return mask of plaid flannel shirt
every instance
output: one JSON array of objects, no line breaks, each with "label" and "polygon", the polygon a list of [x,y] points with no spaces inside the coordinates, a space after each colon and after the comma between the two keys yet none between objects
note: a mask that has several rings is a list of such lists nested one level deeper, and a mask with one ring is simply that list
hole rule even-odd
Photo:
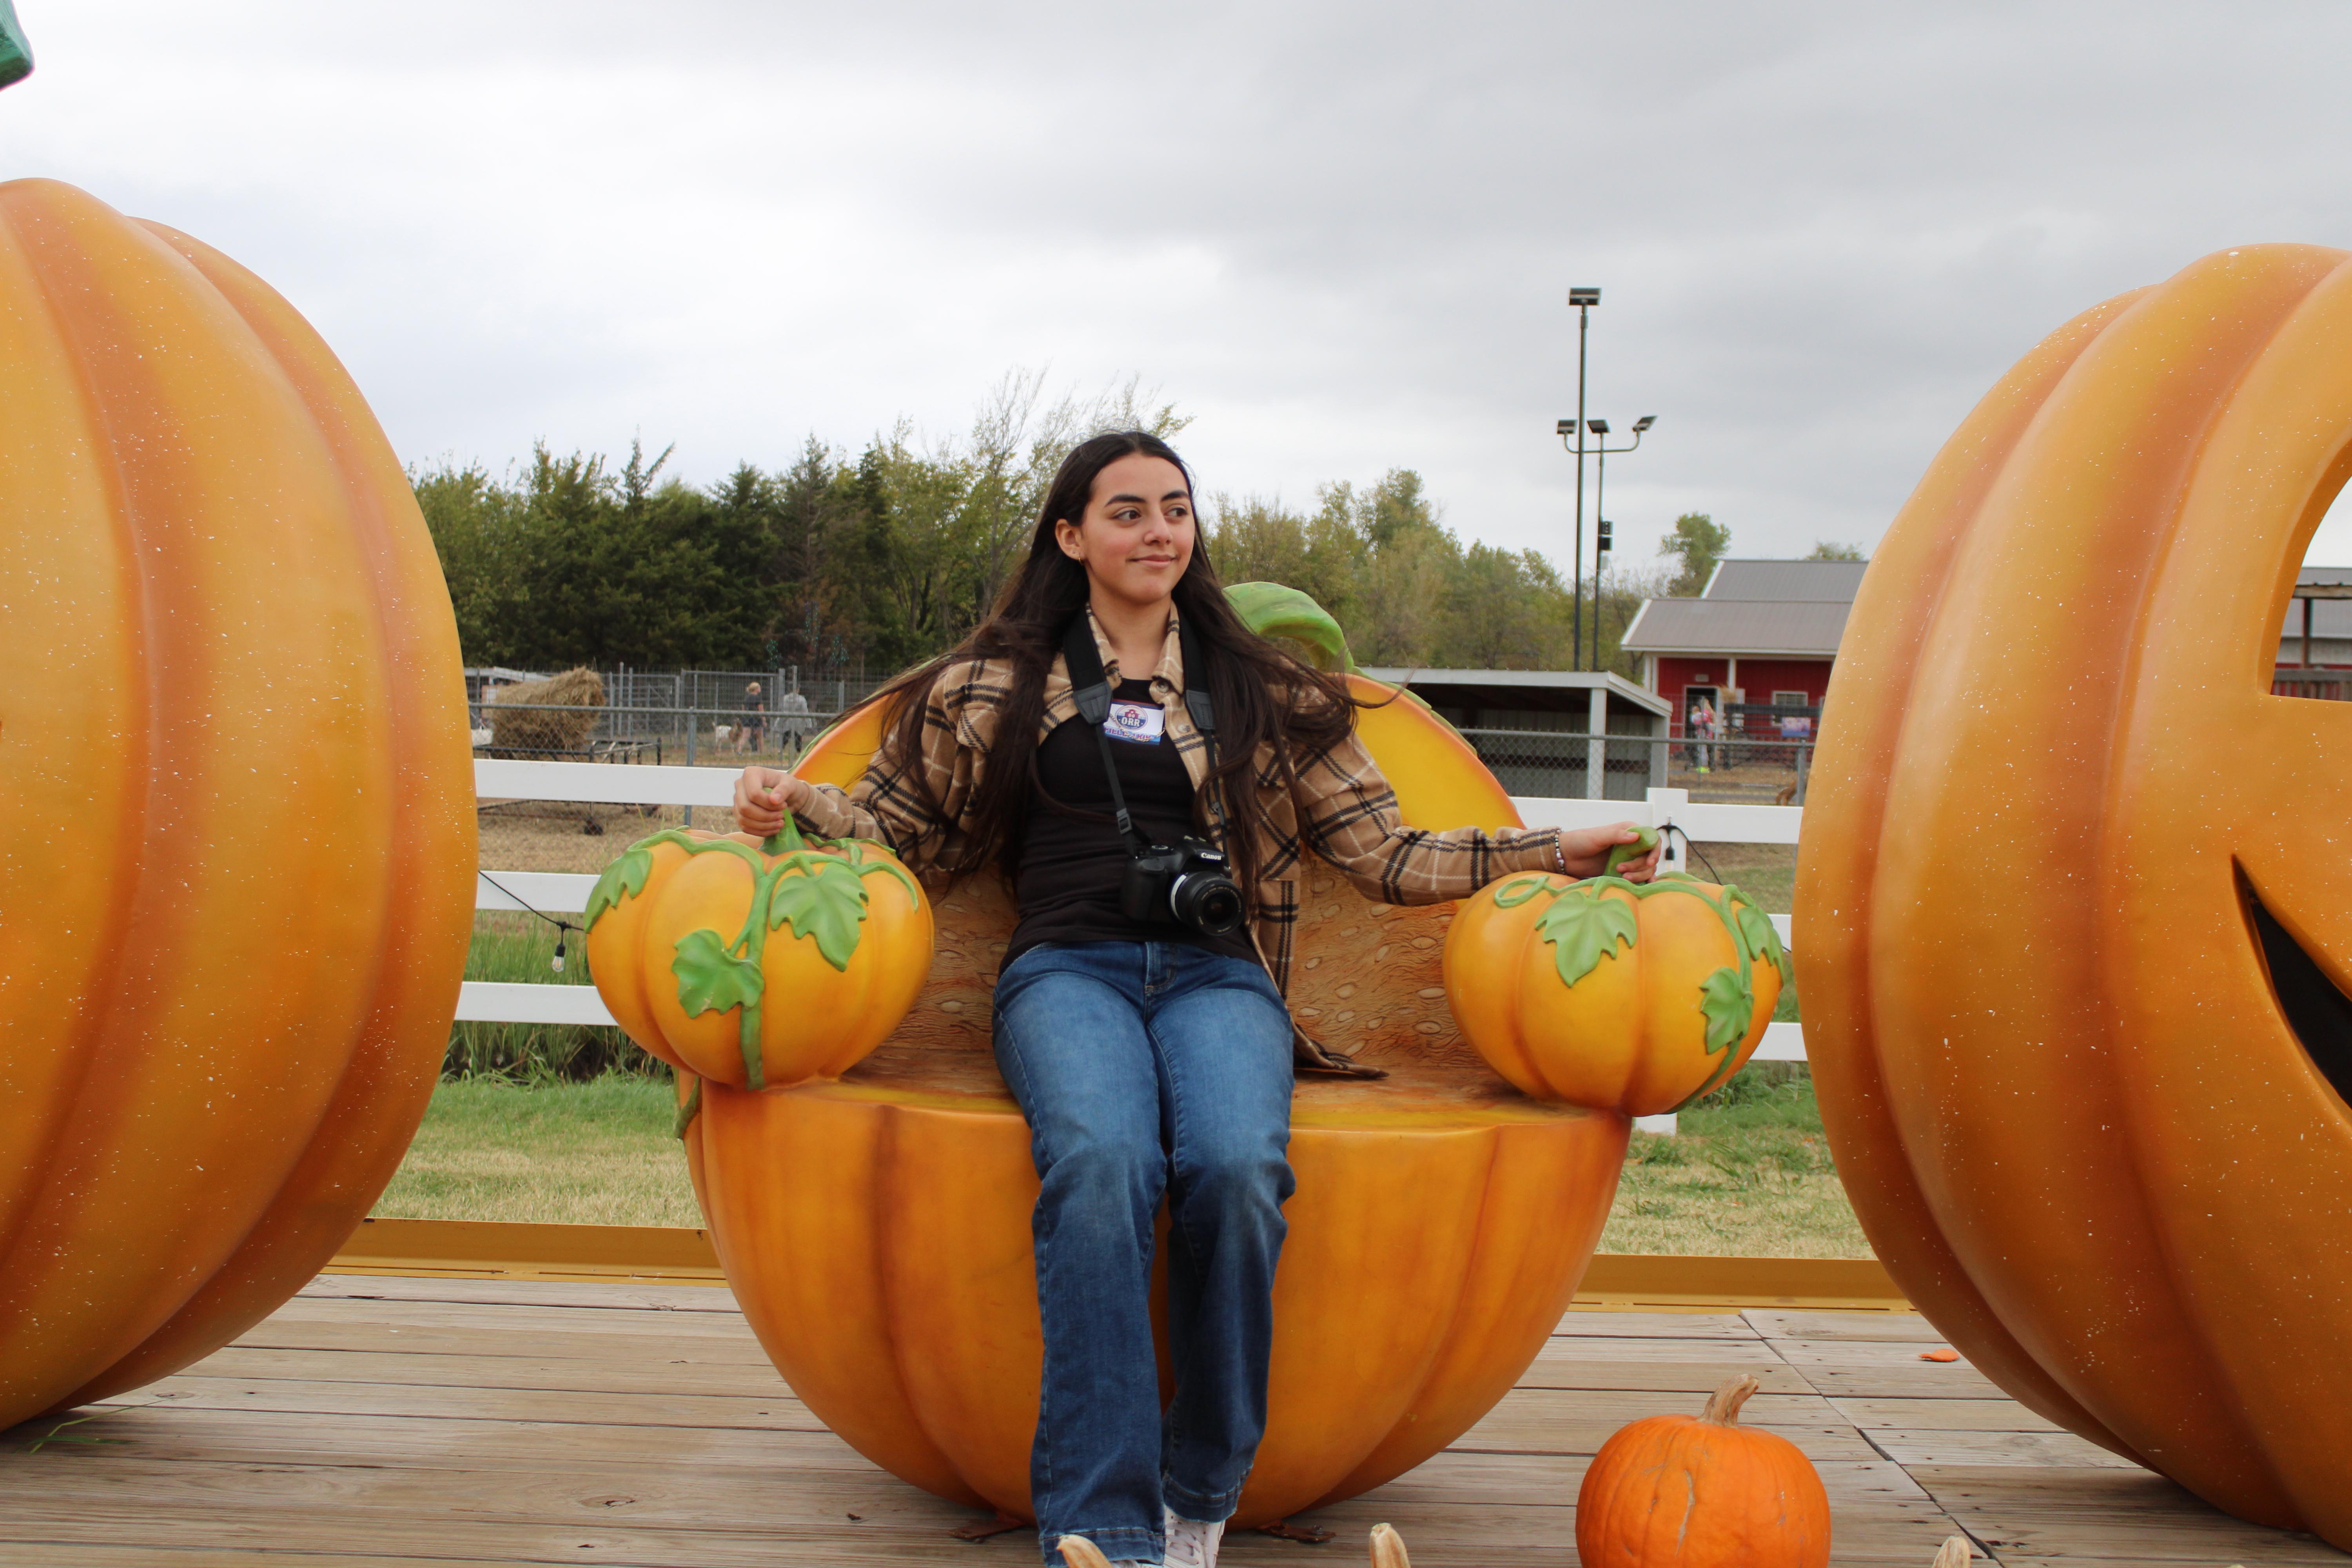
[{"label": "plaid flannel shirt", "polygon": [[[1564,871],[1559,829],[1462,827],[1440,832],[1404,826],[1391,789],[1353,730],[1327,751],[1295,758],[1295,781],[1286,784],[1270,744],[1259,747],[1253,778],[1261,811],[1241,815],[1255,833],[1257,879],[1248,922],[1254,942],[1277,988],[1287,994],[1302,855],[1311,850],[1334,866],[1366,897],[1395,904],[1432,903],[1466,897],[1494,879],[1520,870]],[[992,748],[998,719],[1011,694],[1011,670],[1003,660],[966,660],[944,668],[928,697],[920,757],[878,754],[852,791],[824,784],[797,815],[803,826],[826,837],[856,837],[882,842],[934,887],[969,855],[962,819]],[[1208,777],[1209,748],[1181,700],[1184,669],[1173,616],[1149,684],[1165,716],[1165,731],[1198,790]],[[1078,714],[1065,659],[1057,654],[1048,674],[1041,736]],[[1300,1067],[1361,1076],[1381,1074],[1329,1051],[1293,1026]],[[1221,847],[1231,814],[1211,798],[1206,828]],[[1113,689],[1122,679],[1113,651],[1087,612]],[[935,815],[914,783],[917,770],[943,811]]]}]

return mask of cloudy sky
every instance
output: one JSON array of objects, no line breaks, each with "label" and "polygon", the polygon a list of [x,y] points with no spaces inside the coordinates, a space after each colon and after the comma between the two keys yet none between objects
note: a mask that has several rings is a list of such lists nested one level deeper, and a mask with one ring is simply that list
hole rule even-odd
[{"label": "cloudy sky", "polygon": [[[49,174],[212,241],[279,286],[343,354],[406,459],[511,460],[541,438],[562,449],[670,444],[688,479],[787,461],[810,432],[851,447],[902,416],[944,437],[1016,366],[1081,394],[1136,375],[1195,417],[1181,442],[1205,489],[1310,501],[1318,482],[1417,467],[1462,534],[1566,558],[1573,471],[1551,429],[1575,405],[1573,281],[1605,289],[1591,328],[1591,412],[1660,421],[1643,451],[1612,466],[1608,506],[1632,565],[1681,510],[1710,511],[1746,554],[1797,554],[1821,539],[1872,543],[1947,433],[2014,358],[2076,310],[2231,244],[2284,238],[2352,247],[2352,5],[1502,5],[716,3],[16,0],[39,69],[0,98],[0,178]],[[2311,557],[2352,562],[2352,506]]]}]

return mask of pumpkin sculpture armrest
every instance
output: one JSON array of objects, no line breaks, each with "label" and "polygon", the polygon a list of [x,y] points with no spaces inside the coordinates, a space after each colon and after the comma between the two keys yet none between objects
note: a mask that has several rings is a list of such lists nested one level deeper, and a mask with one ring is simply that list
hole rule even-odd
[{"label": "pumpkin sculpture armrest", "polygon": [[[1644,885],[1607,873],[1580,881],[1543,873],[1507,877],[1464,902],[1446,941],[1444,976],[1448,1000],[1463,1033],[1498,1073],[1532,1098],[1641,1116],[1675,1110],[1728,1080],[1759,1046],[1789,974],[1789,960],[1769,921],[1741,890],[1672,872]],[[1654,846],[1655,832],[1643,828],[1641,840],[1612,851],[1610,868]]]},{"label": "pumpkin sculpture armrest", "polygon": [[640,840],[607,868],[592,893],[586,911],[590,968],[605,1004],[632,1040],[676,1068],[695,1077],[754,1089],[838,1078],[896,1030],[929,973],[933,935],[931,908],[915,879],[887,848],[856,840],[805,842],[788,816],[782,833],[766,840],[671,829]]}]

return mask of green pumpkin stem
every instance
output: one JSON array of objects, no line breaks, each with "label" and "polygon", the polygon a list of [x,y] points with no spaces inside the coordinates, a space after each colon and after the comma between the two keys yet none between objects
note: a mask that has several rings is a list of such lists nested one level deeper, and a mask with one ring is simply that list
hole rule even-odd
[{"label": "green pumpkin stem", "polygon": [[1607,876],[1613,874],[1621,863],[1647,854],[1655,847],[1659,839],[1658,831],[1650,827],[1635,827],[1636,837],[1633,842],[1616,846],[1610,850],[1601,875]]},{"label": "green pumpkin stem", "polygon": [[806,845],[798,828],[793,814],[788,810],[784,815],[779,832],[765,837],[761,846],[761,851],[768,856],[777,856],[802,850]]}]

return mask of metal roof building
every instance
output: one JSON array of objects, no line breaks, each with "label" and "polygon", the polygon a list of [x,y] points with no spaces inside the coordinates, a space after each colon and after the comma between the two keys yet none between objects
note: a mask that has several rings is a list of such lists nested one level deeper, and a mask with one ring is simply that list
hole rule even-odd
[{"label": "metal roof building", "polygon": [[1360,672],[1370,679],[1408,689],[1459,731],[1509,793],[1515,795],[1640,800],[1650,787],[1666,783],[1665,728],[1668,713],[1664,700],[1613,674],[1595,672],[1369,668]]},{"label": "metal roof building", "polygon": [[1699,597],[1647,599],[1627,628],[1621,646],[1642,658],[1643,685],[1673,703],[1677,733],[1691,709],[1703,700],[1717,710],[1731,703],[1761,703],[1817,712],[1825,693],[1829,673],[1865,562],[1735,559],[1719,562]]}]

